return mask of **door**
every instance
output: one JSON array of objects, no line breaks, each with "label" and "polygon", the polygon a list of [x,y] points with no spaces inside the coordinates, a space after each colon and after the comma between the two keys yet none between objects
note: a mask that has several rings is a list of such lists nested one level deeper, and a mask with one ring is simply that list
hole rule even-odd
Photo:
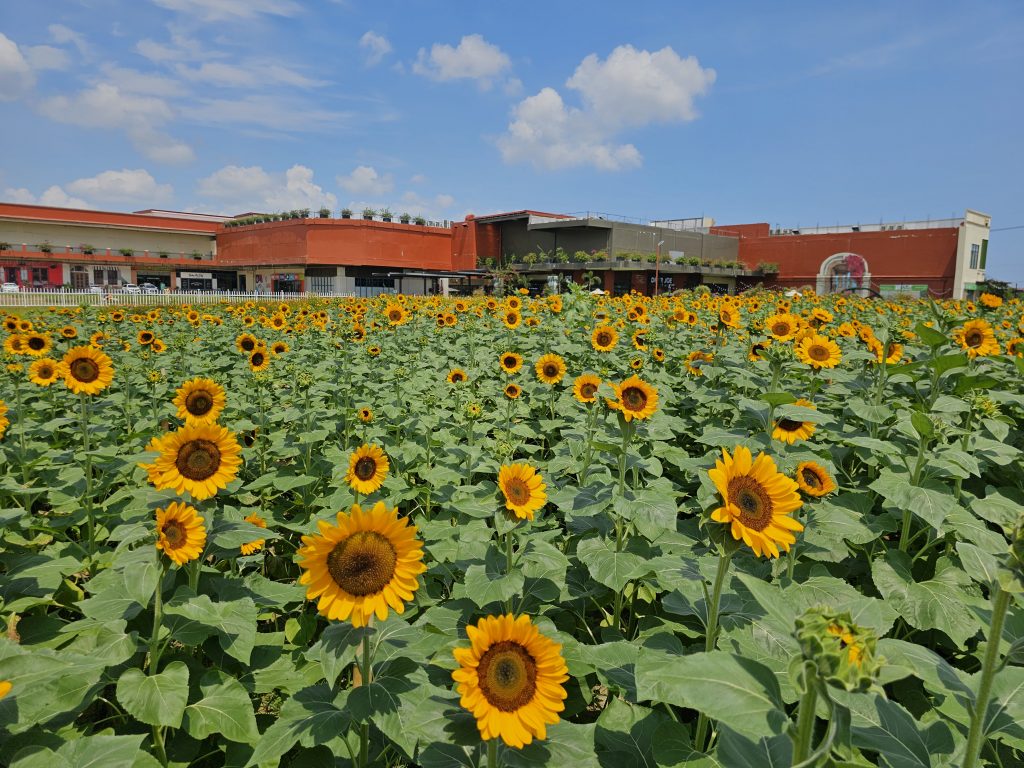
[{"label": "door", "polygon": [[80,266],[76,266],[71,268],[71,285],[74,290],[87,290],[89,286],[89,277],[85,267]]}]

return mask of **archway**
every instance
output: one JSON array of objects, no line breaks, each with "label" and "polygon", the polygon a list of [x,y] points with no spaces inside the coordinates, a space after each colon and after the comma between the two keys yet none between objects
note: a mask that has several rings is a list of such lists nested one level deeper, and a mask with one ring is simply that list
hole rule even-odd
[{"label": "archway", "polygon": [[816,292],[820,295],[841,292],[860,292],[870,287],[871,281],[871,276],[867,261],[863,256],[850,252],[841,252],[827,258],[821,263],[817,277]]}]

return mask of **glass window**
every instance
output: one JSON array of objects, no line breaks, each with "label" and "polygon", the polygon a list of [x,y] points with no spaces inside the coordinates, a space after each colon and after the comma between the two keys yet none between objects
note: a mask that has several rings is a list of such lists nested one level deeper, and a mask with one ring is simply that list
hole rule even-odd
[{"label": "glass window", "polygon": [[48,285],[49,281],[49,270],[45,267],[34,267],[32,270],[32,282],[34,286]]},{"label": "glass window", "polygon": [[104,284],[104,270],[101,268],[93,268],[93,284],[100,285]]},{"label": "glass window", "polygon": [[978,269],[979,265],[979,260],[980,248],[979,244],[971,244],[970,267],[972,269]]},{"label": "glass window", "polygon": [[117,285],[119,281],[118,273],[118,269],[107,269],[107,285]]},{"label": "glass window", "polygon": [[985,269],[986,265],[987,253],[988,239],[983,239],[981,244],[979,269]]}]

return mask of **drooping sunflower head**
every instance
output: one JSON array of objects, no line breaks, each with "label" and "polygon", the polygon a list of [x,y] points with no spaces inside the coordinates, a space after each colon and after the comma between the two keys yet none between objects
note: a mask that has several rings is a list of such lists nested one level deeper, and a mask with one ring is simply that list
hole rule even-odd
[{"label": "drooping sunflower head", "polygon": [[725,448],[722,452],[723,456],[708,473],[721,495],[724,504],[710,513],[713,521],[730,524],[730,533],[736,541],[741,540],[759,556],[779,557],[780,549],[787,551],[795,541],[794,532],[803,530],[803,525],[789,515],[802,505],[796,482],[777,471],[774,460],[762,452],[753,460],[750,450],[739,445],[731,456]]},{"label": "drooping sunflower head", "polygon": [[764,360],[763,353],[771,346],[771,339],[765,339],[752,343],[748,351],[748,359],[752,362]]},{"label": "drooping sunflower head", "polygon": [[543,507],[546,502],[546,485],[534,466],[524,463],[515,463],[510,465],[503,465],[499,471],[498,484],[504,496],[506,509],[510,511],[519,519],[533,520],[535,513]]},{"label": "drooping sunflower head", "polygon": [[29,378],[31,382],[40,386],[47,387],[59,378],[59,362],[51,358],[41,358],[33,362],[29,368]]},{"label": "drooping sunflower head", "polygon": [[194,507],[178,502],[172,502],[165,508],[157,508],[156,513],[157,541],[155,546],[179,566],[199,558],[206,544],[206,532],[203,519]]},{"label": "drooping sunflower head", "polygon": [[658,401],[658,394],[657,389],[637,376],[633,375],[621,383],[611,385],[616,392],[616,399],[606,401],[609,407],[620,412],[628,423],[633,419],[647,419],[656,412]]},{"label": "drooping sunflower head", "polygon": [[979,298],[980,303],[985,307],[991,309],[999,308],[1003,303],[1003,298],[997,295],[983,292]]},{"label": "drooping sunflower head", "polygon": [[841,362],[841,354],[838,344],[833,340],[819,334],[812,334],[801,339],[797,344],[795,351],[796,356],[799,361],[816,369],[833,368]]},{"label": "drooping sunflower head", "polygon": [[359,494],[367,495],[375,492],[381,487],[390,469],[388,458],[380,447],[375,445],[365,444],[350,454],[349,465],[345,479],[352,489]]},{"label": "drooping sunflower head", "polygon": [[471,646],[452,651],[460,667],[451,673],[461,698],[459,703],[475,716],[482,740],[500,738],[508,746],[520,748],[532,742],[546,738],[546,726],[557,723],[567,695],[563,684],[568,678],[568,669],[561,654],[561,646],[540,633],[529,616],[489,616],[466,628]]},{"label": "drooping sunflower head", "polygon": [[307,600],[317,600],[318,611],[329,620],[351,620],[354,627],[364,627],[372,616],[385,620],[390,608],[401,614],[419,586],[417,576],[424,572],[422,544],[416,537],[416,527],[409,525],[408,518],[399,517],[397,509],[388,510],[383,502],[377,502],[371,510],[354,504],[349,512],[338,512],[336,525],[318,520],[319,535],[302,536],[303,546],[297,552],[298,564],[303,571],[298,583],[307,586]]},{"label": "drooping sunflower head", "polygon": [[223,387],[210,379],[202,378],[196,378],[186,382],[177,391],[173,403],[177,408],[177,416],[188,424],[199,425],[210,424],[216,422],[226,404],[226,399]]},{"label": "drooping sunflower head", "polygon": [[513,400],[517,399],[522,394],[522,389],[514,383],[508,383],[503,391],[506,398]]},{"label": "drooping sunflower head", "polygon": [[[772,437],[791,445],[800,440],[809,440],[817,428],[814,422],[785,418],[780,418],[775,421],[773,428]],[[816,405],[805,399],[798,399],[792,405],[815,409]]]},{"label": "drooping sunflower head", "polygon": [[618,341],[618,334],[616,330],[610,326],[606,325],[596,327],[591,335],[591,345],[596,351],[603,352],[609,352],[615,347]]},{"label": "drooping sunflower head", "polygon": [[499,364],[502,371],[509,375],[515,374],[522,368],[523,362],[523,356],[517,353],[509,351],[502,354],[499,359]]},{"label": "drooping sunflower head", "polygon": [[700,350],[694,350],[688,354],[685,363],[685,368],[690,375],[695,376],[701,376],[705,375],[702,367],[705,363],[711,363],[714,359],[714,354]]},{"label": "drooping sunflower head", "polygon": [[573,387],[573,396],[580,402],[586,404],[596,402],[598,389],[601,383],[600,377],[589,373],[585,373],[575,379]]},{"label": "drooping sunflower head", "polygon": [[799,487],[805,494],[815,497],[823,497],[837,488],[836,483],[825,468],[815,462],[808,461],[799,463],[796,472],[796,481]]},{"label": "drooping sunflower head", "polygon": [[556,354],[550,353],[541,357],[537,362],[535,366],[535,371],[539,380],[545,384],[554,385],[561,381],[564,377],[566,373],[566,365],[563,358]]},{"label": "drooping sunflower head", "polygon": [[113,380],[114,370],[111,358],[104,353],[89,346],[77,346],[68,350],[62,359],[59,370],[69,390],[77,394],[82,393],[90,395],[97,394],[109,386]]},{"label": "drooping sunflower head", "polygon": [[156,489],[172,489],[180,495],[188,492],[196,501],[213,497],[219,490],[225,488],[237,476],[241,463],[241,449],[233,433],[218,424],[194,425],[187,424],[177,430],[164,435],[153,447],[161,452],[152,465],[142,465]]},{"label": "drooping sunflower head", "polygon": [[446,377],[447,382],[451,384],[461,384],[468,381],[468,376],[464,370],[460,368],[454,368],[449,371]]}]

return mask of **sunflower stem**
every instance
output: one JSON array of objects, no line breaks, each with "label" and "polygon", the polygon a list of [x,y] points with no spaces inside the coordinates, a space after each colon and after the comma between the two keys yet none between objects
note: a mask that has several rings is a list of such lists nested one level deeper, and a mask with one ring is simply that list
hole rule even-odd
[{"label": "sunflower stem", "polygon": [[807,689],[804,693],[799,703],[795,738],[794,743],[793,761],[794,765],[807,759],[811,749],[811,742],[816,718],[815,713],[817,698],[817,680],[805,667],[804,680]]},{"label": "sunflower stem", "polygon": [[156,675],[158,668],[160,655],[159,632],[162,622],[163,612],[162,593],[163,583],[166,572],[166,565],[160,556],[160,551],[156,550],[158,563],[159,577],[153,600],[153,609],[154,613],[152,630],[149,643],[149,675]]},{"label": "sunflower stem", "polygon": [[[716,649],[719,618],[719,610],[721,594],[724,585],[731,561],[732,554],[726,551],[721,551],[719,559],[711,599],[707,607],[708,613],[705,642],[705,652],[710,652]],[[710,719],[701,711],[698,719],[695,743],[696,749],[703,751]]]},{"label": "sunflower stem", "polygon": [[498,768],[498,738],[494,738],[487,741],[487,768]]},{"label": "sunflower stem", "polygon": [[[372,664],[370,634],[373,624],[373,615],[368,620],[366,625],[367,631],[364,635],[361,642],[361,662],[360,666],[361,680],[360,685],[369,686],[373,682],[372,675]],[[364,721],[360,727],[360,768],[367,768],[369,764],[369,721]]]},{"label": "sunflower stem", "polygon": [[587,442],[584,462],[582,470],[579,476],[579,486],[585,486],[593,456],[593,445],[595,426],[597,408],[592,404],[587,404],[588,411],[587,430]]},{"label": "sunflower stem", "polygon": [[987,638],[988,642],[982,668],[980,681],[971,720],[963,768],[975,768],[984,739],[985,723],[994,675],[996,671],[1004,621],[1009,605],[1011,597],[1010,593],[1001,589],[999,582],[993,584],[993,608],[990,629]]},{"label": "sunflower stem", "polygon": [[[911,485],[916,487],[919,486],[921,474],[926,460],[926,450],[928,441],[924,436],[920,436],[918,442],[918,453],[913,471],[911,477]],[[903,511],[899,550],[905,552],[907,551],[911,540],[910,533],[912,526],[913,511],[909,508]]]},{"label": "sunflower stem", "polygon": [[95,527],[92,492],[92,459],[90,451],[88,394],[80,393],[81,423],[85,470],[85,486],[83,502],[87,517],[87,553],[88,563],[91,568],[95,545]]}]

